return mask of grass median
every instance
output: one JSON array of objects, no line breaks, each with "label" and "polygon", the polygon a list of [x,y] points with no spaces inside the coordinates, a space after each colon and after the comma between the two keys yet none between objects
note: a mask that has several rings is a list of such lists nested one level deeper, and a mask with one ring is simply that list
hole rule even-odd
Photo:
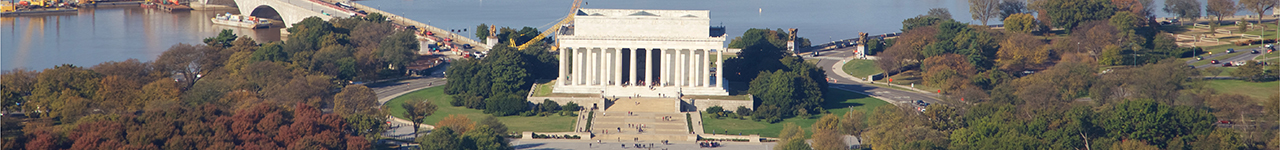
[{"label": "grass median", "polygon": [[842,68],[846,73],[851,75],[851,76],[859,78],[863,78],[868,76],[874,74],[882,72],[879,68],[875,66],[875,61],[873,60],[857,59],[853,59],[848,61]]},{"label": "grass median", "polygon": [[710,115],[704,114],[701,119],[703,127],[705,132],[710,133],[714,131],[718,134],[736,134],[740,133],[744,135],[754,134],[758,134],[763,137],[777,137],[784,124],[789,123],[794,123],[805,130],[807,135],[812,134],[811,127],[822,115],[842,115],[849,111],[862,111],[869,115],[874,108],[879,106],[889,104],[882,100],[853,92],[836,89],[833,88],[823,96],[827,100],[823,103],[822,107],[830,112],[830,114],[824,114],[814,115],[810,118],[801,118],[795,117],[784,120],[780,122],[771,124],[766,122],[753,121],[749,119],[736,119],[730,118],[716,119]]},{"label": "grass median", "polygon": [[[435,124],[444,118],[450,115],[458,115],[465,116],[474,121],[479,121],[489,114],[485,114],[482,110],[472,109],[461,107],[450,106],[451,96],[443,93],[443,86],[437,86],[408,93],[395,98],[386,103],[387,107],[392,115],[398,118],[404,118],[404,110],[401,105],[410,100],[428,100],[438,106],[436,111],[433,115],[426,117],[424,123],[429,124]],[[507,125],[510,131],[515,132],[525,131],[544,132],[566,132],[573,131],[573,126],[577,119],[573,116],[567,116],[551,115],[546,117],[530,116],[509,116],[497,117],[497,119]]]}]

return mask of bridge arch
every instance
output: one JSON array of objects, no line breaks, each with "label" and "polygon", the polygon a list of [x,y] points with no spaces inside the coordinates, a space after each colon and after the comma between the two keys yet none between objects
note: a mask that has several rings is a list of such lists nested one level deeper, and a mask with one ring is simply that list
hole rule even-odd
[{"label": "bridge arch", "polygon": [[[234,0],[238,9],[241,14],[246,14],[252,16],[274,19],[284,23],[286,27],[292,27],[292,24],[297,23],[308,17],[319,17],[324,20],[328,20],[334,17],[322,12],[331,12],[329,13],[340,12],[335,9],[330,8],[322,4],[318,4],[307,1],[297,2],[286,2],[287,0]],[[304,6],[299,6],[297,5],[306,5]]]},{"label": "bridge arch", "polygon": [[[246,13],[250,16],[255,16],[255,17],[271,19],[279,21],[289,22],[291,21],[285,21],[281,16],[279,11],[272,7],[268,5],[261,5],[254,8],[248,13]],[[240,13],[245,14],[245,11]]]}]

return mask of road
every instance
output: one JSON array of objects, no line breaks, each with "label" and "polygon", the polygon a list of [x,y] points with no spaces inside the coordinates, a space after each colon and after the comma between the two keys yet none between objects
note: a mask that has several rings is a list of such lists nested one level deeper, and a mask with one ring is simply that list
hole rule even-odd
[{"label": "road", "polygon": [[[373,90],[378,98],[379,105],[385,104],[388,101],[401,94],[431,87],[440,86],[446,84],[446,79],[438,76],[431,76],[427,77],[414,78],[397,81],[365,84]],[[413,129],[411,124],[393,121],[389,121],[390,127],[383,134],[383,136],[406,140],[412,140],[413,136]],[[448,68],[447,63],[440,67]],[[443,72],[444,69],[438,69],[436,72]],[[436,74],[434,71],[432,74]]]},{"label": "road", "polygon": [[844,89],[882,98],[893,103],[910,103],[916,100],[922,100],[929,103],[949,103],[936,98],[938,95],[930,93],[929,94],[912,91],[908,91],[871,85],[855,81],[856,79],[852,79],[841,76],[833,67],[841,67],[834,65],[846,58],[854,56],[852,52],[853,47],[823,51],[817,57],[805,56],[806,59],[819,59],[818,65],[826,71],[827,77],[836,80],[830,83],[830,87],[835,88]]},{"label": "road", "polygon": [[[1254,47],[1256,48],[1236,49],[1236,53],[1244,53],[1231,57],[1221,57],[1228,54],[1224,51],[1220,51],[1214,52],[1216,54],[1204,56],[1204,60],[1197,60],[1193,59],[1186,62],[1187,64],[1191,64],[1200,61],[1206,61],[1217,60],[1221,63],[1217,64],[1208,64],[1195,66],[1195,68],[1214,67],[1221,67],[1222,63],[1235,62],[1244,62],[1255,58],[1265,53],[1264,49],[1260,47]],[[1257,50],[1261,53],[1257,54],[1250,54],[1251,50]]]}]

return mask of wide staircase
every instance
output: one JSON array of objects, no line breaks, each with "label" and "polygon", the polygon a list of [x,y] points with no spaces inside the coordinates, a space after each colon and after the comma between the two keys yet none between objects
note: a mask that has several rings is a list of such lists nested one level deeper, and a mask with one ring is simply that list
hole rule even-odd
[{"label": "wide staircase", "polygon": [[592,130],[596,136],[593,139],[605,141],[646,142],[658,143],[664,140],[675,142],[688,140],[690,133],[685,114],[678,111],[679,107],[679,100],[674,98],[619,98],[614,100],[613,104],[605,109],[604,113],[598,114],[593,121]]}]

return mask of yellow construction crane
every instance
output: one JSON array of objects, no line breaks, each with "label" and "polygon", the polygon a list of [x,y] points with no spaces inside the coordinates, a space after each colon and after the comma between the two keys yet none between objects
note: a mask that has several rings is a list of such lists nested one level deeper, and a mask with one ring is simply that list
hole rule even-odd
[{"label": "yellow construction crane", "polygon": [[581,4],[581,0],[574,0],[574,1],[570,10],[570,13],[563,18],[559,22],[552,26],[548,29],[543,31],[542,33],[530,40],[520,45],[516,45],[515,39],[509,39],[512,47],[517,47],[520,51],[525,49],[532,44],[540,41],[550,34],[556,33],[562,25],[570,24],[573,20]]}]

